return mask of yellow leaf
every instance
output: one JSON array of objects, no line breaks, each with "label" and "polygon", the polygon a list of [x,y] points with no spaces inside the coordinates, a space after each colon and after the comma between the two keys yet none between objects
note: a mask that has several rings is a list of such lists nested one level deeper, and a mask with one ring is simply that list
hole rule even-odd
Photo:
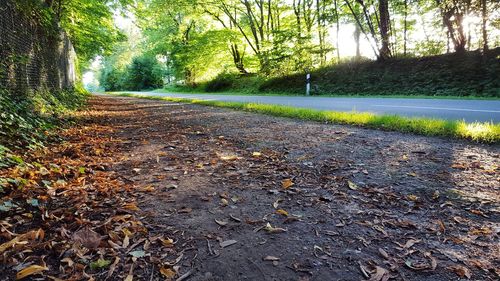
[{"label": "yellow leaf", "polygon": [[47,269],[49,268],[42,266],[36,265],[32,265],[30,266],[25,268],[20,271],[16,274],[16,280],[19,280],[31,275],[40,273],[43,271],[49,270]]},{"label": "yellow leaf", "polygon": [[160,269],[160,273],[167,278],[173,278],[176,274],[176,272],[171,269],[167,267],[163,267],[161,268]]},{"label": "yellow leaf", "polygon": [[260,152],[253,152],[252,155],[254,157],[259,157],[263,154]]},{"label": "yellow leaf", "polygon": [[409,195],[407,195],[407,199],[411,201],[416,201],[420,198],[418,196],[411,194]]},{"label": "yellow leaf", "polygon": [[291,179],[286,179],[282,181],[282,187],[285,189],[287,189],[294,185],[294,184]]},{"label": "yellow leaf", "polygon": [[34,239],[39,239],[37,238],[43,239],[44,234],[43,230],[39,229],[40,230],[33,230],[23,234],[19,235],[13,239],[0,245],[0,253],[1,253],[18,243],[19,243],[23,240]]},{"label": "yellow leaf", "polygon": [[358,188],[358,186],[354,183],[350,181],[348,181],[348,185],[351,190],[357,190]]},{"label": "yellow leaf", "polygon": [[172,247],[174,242],[173,239],[169,238],[164,239],[162,238],[160,239],[162,243],[165,247]]},{"label": "yellow leaf", "polygon": [[275,212],[284,216],[288,216],[289,215],[288,212],[282,209],[279,209]]}]

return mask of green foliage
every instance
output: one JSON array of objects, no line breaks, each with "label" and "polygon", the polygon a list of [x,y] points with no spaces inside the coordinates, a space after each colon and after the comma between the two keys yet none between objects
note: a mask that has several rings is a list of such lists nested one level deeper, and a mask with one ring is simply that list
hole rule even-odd
[{"label": "green foliage", "polygon": [[49,131],[57,126],[61,124],[62,118],[68,111],[74,110],[83,105],[86,99],[86,93],[78,88],[74,88],[76,89],[57,92],[41,91],[35,93],[29,94],[26,99],[15,98],[5,91],[0,92],[0,167],[17,162],[19,158],[11,151],[16,151],[27,148],[30,149],[42,146],[49,136]]},{"label": "green foliage", "polygon": [[125,72],[116,68],[112,67],[107,67],[102,70],[101,71],[99,78],[99,82],[100,86],[104,88],[107,91],[118,91],[124,89],[124,80]]},{"label": "green foliage", "polygon": [[163,85],[163,78],[165,75],[165,69],[156,58],[148,54],[146,54],[133,58],[131,64],[122,70],[113,65],[108,65],[102,70],[99,78],[100,84],[106,91],[133,90],[137,91],[140,90],[161,88]]},{"label": "green foliage", "polygon": [[214,79],[210,81],[205,84],[205,91],[208,92],[217,92],[226,90],[232,87],[234,82],[235,82],[235,75],[230,74],[226,73],[221,73]]},{"label": "green foliage", "polygon": [[134,58],[131,64],[127,67],[127,71],[125,76],[124,87],[125,89],[134,90],[152,89],[159,88],[163,86],[163,82],[164,70],[155,57],[148,55],[144,55],[139,57]]}]

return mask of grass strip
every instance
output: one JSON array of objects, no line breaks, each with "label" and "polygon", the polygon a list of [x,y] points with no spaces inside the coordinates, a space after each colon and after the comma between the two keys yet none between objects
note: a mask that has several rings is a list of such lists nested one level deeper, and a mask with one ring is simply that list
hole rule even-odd
[{"label": "grass strip", "polygon": [[120,96],[154,100],[161,100],[173,102],[187,103],[227,108],[252,112],[281,117],[285,117],[306,120],[358,126],[368,128],[407,133],[413,133],[428,136],[438,136],[469,140],[477,142],[488,143],[493,144],[500,143],[500,124],[489,122],[478,122],[468,123],[464,121],[455,121],[427,118],[420,118],[406,117],[395,115],[377,115],[372,113],[362,112],[347,112],[325,111],[287,106],[255,103],[233,102],[180,98],[149,96],[127,93],[109,93],[107,94]]}]

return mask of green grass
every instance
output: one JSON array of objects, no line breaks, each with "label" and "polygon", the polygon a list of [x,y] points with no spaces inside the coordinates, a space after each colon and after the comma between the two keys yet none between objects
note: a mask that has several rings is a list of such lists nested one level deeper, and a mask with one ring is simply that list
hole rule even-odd
[{"label": "green grass", "polygon": [[428,136],[437,136],[468,140],[485,143],[500,143],[500,124],[496,123],[484,122],[467,123],[463,121],[451,121],[427,118],[412,118],[393,115],[377,115],[370,113],[348,112],[324,111],[292,107],[288,106],[264,104],[236,102],[212,101],[181,98],[146,96],[127,93],[109,93],[111,94],[121,96],[155,100],[161,100],[227,108],[265,114],[267,115],[305,120],[351,125],[361,127],[408,133],[413,133]]}]

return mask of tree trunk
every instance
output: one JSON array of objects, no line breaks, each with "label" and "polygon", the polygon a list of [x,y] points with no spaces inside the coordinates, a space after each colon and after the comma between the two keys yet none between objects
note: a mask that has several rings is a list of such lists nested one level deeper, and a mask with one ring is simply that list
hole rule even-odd
[{"label": "tree trunk", "polygon": [[360,29],[358,25],[355,26],[354,37],[356,48],[356,57],[358,60],[361,56],[360,49],[360,37],[361,33]]},{"label": "tree trunk", "polygon": [[379,52],[381,60],[385,60],[391,57],[391,52],[389,47],[390,43],[389,41],[390,23],[389,9],[388,4],[388,0],[379,0],[380,27],[380,33],[382,41],[381,47]]},{"label": "tree trunk", "polygon": [[482,16],[482,27],[483,47],[483,51],[485,54],[488,50],[489,49],[488,44],[487,23],[488,18],[487,7],[487,1],[485,0],[481,0]]},{"label": "tree trunk", "polygon": [[321,10],[320,0],[316,0],[316,13],[318,29],[319,47],[320,65],[323,66],[326,60],[325,56],[324,39],[323,34],[324,36],[323,20],[323,16]]},{"label": "tree trunk", "polygon": [[408,0],[405,0],[404,3],[404,38],[403,53],[406,58],[407,55],[407,37],[408,25],[407,21],[408,11]]},{"label": "tree trunk", "polygon": [[244,60],[243,62],[244,55],[240,52],[238,47],[235,43],[231,44],[231,52],[235,66],[241,74],[248,74],[244,66]]},{"label": "tree trunk", "polygon": [[339,63],[340,61],[340,50],[339,45],[340,47],[339,38],[340,22],[338,10],[338,4],[337,0],[334,0],[334,5],[336,21],[336,47],[337,59]]}]

